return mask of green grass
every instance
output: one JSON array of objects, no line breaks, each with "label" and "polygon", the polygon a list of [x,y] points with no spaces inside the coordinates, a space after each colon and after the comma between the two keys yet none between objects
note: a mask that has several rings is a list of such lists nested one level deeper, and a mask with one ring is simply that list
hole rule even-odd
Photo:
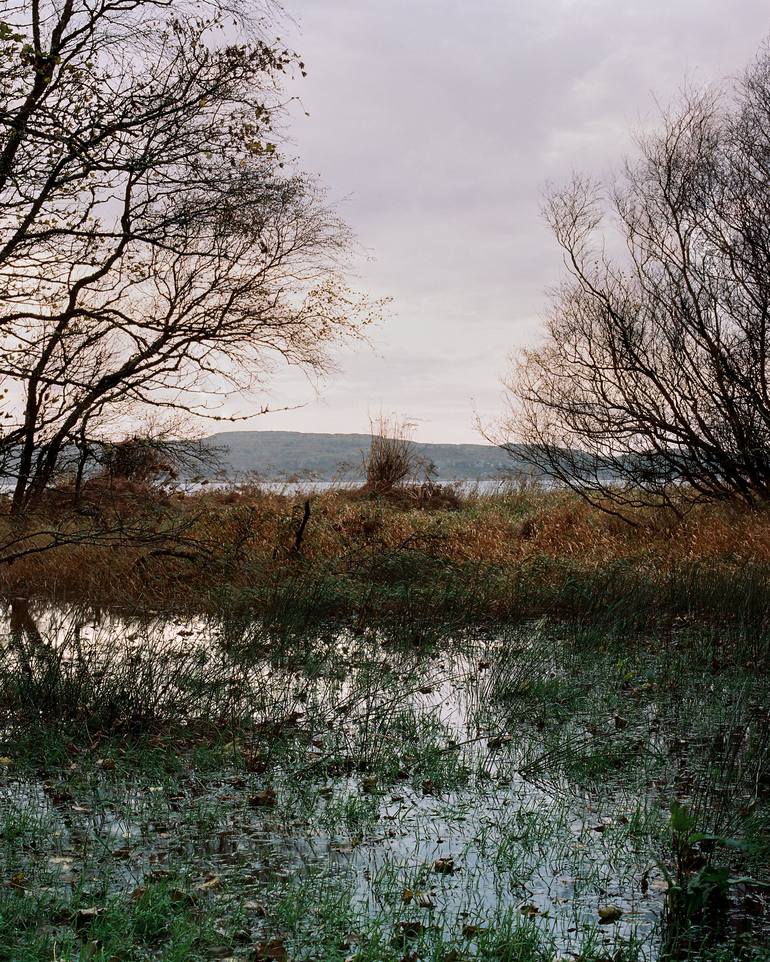
[{"label": "green grass", "polygon": [[445,560],[419,551],[384,551],[348,566],[335,562],[297,563],[292,569],[263,568],[255,571],[249,588],[233,588],[224,577],[208,602],[216,610],[226,610],[250,620],[256,617],[279,630],[301,634],[316,631],[325,625],[345,623],[353,627],[380,627],[423,644],[445,634],[542,618],[590,626],[612,633],[671,630],[688,623],[718,626],[754,635],[770,631],[770,581],[766,564],[728,566],[696,561],[643,566],[632,560],[613,560],[591,568],[569,558],[532,557],[515,566]]}]

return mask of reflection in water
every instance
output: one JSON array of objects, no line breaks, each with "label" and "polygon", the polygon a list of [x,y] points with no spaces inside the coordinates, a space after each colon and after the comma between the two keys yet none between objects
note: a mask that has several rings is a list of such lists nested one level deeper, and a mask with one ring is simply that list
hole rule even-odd
[{"label": "reflection in water", "polygon": [[[358,908],[372,916],[395,904],[400,912],[419,910],[440,930],[487,924],[511,911],[552,932],[563,950],[579,952],[587,939],[603,945],[638,937],[652,958],[665,887],[658,865],[671,781],[696,783],[698,702],[663,704],[660,691],[621,682],[601,663],[592,667],[539,624],[491,638],[450,640],[427,652],[387,637],[342,632],[306,639],[275,636],[260,625],[201,619],[125,618],[67,608],[33,610],[27,602],[15,600],[6,614],[2,660],[4,725],[10,726],[32,708],[47,725],[82,725],[90,751],[76,753],[71,764],[34,777],[6,777],[0,784],[4,808],[44,826],[47,845],[33,854],[59,886],[93,885],[117,892],[169,869],[260,887],[309,875],[347,886]],[[191,739],[225,733],[230,740],[214,766],[170,776],[99,755],[104,739],[117,733],[162,732],[171,725],[189,730]],[[743,735],[743,761],[750,778],[749,736]],[[598,915],[609,906],[616,914],[608,925]],[[733,803],[743,788],[737,780],[730,787]]]}]

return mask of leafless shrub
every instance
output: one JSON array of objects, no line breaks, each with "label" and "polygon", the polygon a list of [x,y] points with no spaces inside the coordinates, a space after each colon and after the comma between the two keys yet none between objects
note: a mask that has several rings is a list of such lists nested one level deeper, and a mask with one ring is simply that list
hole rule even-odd
[{"label": "leafless shrub", "polygon": [[411,423],[399,420],[381,417],[377,420],[371,422],[371,438],[370,449],[364,460],[366,480],[366,489],[378,493],[388,493],[414,479],[419,469],[421,463],[415,452],[412,438],[414,427]]}]

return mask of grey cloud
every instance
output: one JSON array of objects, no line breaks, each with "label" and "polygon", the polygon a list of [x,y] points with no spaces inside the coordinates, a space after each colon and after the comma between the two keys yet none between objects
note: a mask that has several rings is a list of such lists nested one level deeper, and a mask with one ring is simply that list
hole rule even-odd
[{"label": "grey cloud", "polygon": [[298,110],[290,128],[302,167],[318,173],[373,260],[357,263],[358,285],[376,296],[393,296],[392,317],[374,337],[377,353],[342,354],[340,373],[326,385],[320,402],[293,373],[278,376],[275,396],[310,400],[302,411],[262,419],[256,427],[356,431],[366,428],[367,411],[382,406],[422,418],[423,440],[473,440],[473,397],[490,417],[502,406],[497,379],[505,373],[507,353],[537,338],[538,319],[547,302],[545,291],[560,277],[560,258],[539,216],[544,181],[564,179],[574,167],[603,175],[631,149],[630,129],[655,122],[654,93],[664,102],[673,99],[688,76],[700,82],[719,81],[742,70],[770,29],[766,0],[460,0],[285,0],[300,29],[291,28],[291,43],[302,52],[310,77],[295,88],[311,117]]}]

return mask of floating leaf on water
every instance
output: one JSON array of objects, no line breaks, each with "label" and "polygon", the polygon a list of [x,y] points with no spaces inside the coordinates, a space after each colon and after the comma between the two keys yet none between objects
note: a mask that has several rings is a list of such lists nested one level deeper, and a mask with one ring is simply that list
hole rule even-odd
[{"label": "floating leaf on water", "polygon": [[417,920],[408,920],[398,922],[396,926],[398,934],[400,934],[402,938],[415,938],[422,934],[425,930],[423,923]]},{"label": "floating leaf on water", "polygon": [[254,957],[254,962],[285,962],[288,958],[285,943],[280,939],[275,939],[266,942],[262,942],[257,945]]},{"label": "floating leaf on water", "polygon": [[742,908],[750,915],[759,917],[764,916],[765,904],[759,896],[754,894],[747,894],[742,901]]},{"label": "floating leaf on water", "polygon": [[218,876],[214,876],[199,884],[196,888],[200,891],[210,891],[219,888],[221,885],[221,881]]},{"label": "floating leaf on water", "polygon": [[623,916],[623,911],[618,907],[614,905],[609,905],[605,906],[600,906],[598,912],[600,924],[611,924],[616,922]]},{"label": "floating leaf on water", "polygon": [[513,736],[509,734],[490,737],[487,743],[489,748],[498,748],[513,741]]},{"label": "floating leaf on water", "polygon": [[244,911],[251,913],[260,917],[266,917],[267,913],[265,908],[262,904],[252,900],[249,900],[243,903],[243,907]]},{"label": "floating leaf on water", "polygon": [[90,925],[103,911],[101,907],[93,906],[94,907],[81,908],[76,911],[74,919],[76,929],[84,928]]},{"label": "floating leaf on water", "polygon": [[265,807],[274,807],[277,802],[277,797],[276,793],[272,787],[268,787],[257,793],[249,799],[249,805],[254,808]]}]

